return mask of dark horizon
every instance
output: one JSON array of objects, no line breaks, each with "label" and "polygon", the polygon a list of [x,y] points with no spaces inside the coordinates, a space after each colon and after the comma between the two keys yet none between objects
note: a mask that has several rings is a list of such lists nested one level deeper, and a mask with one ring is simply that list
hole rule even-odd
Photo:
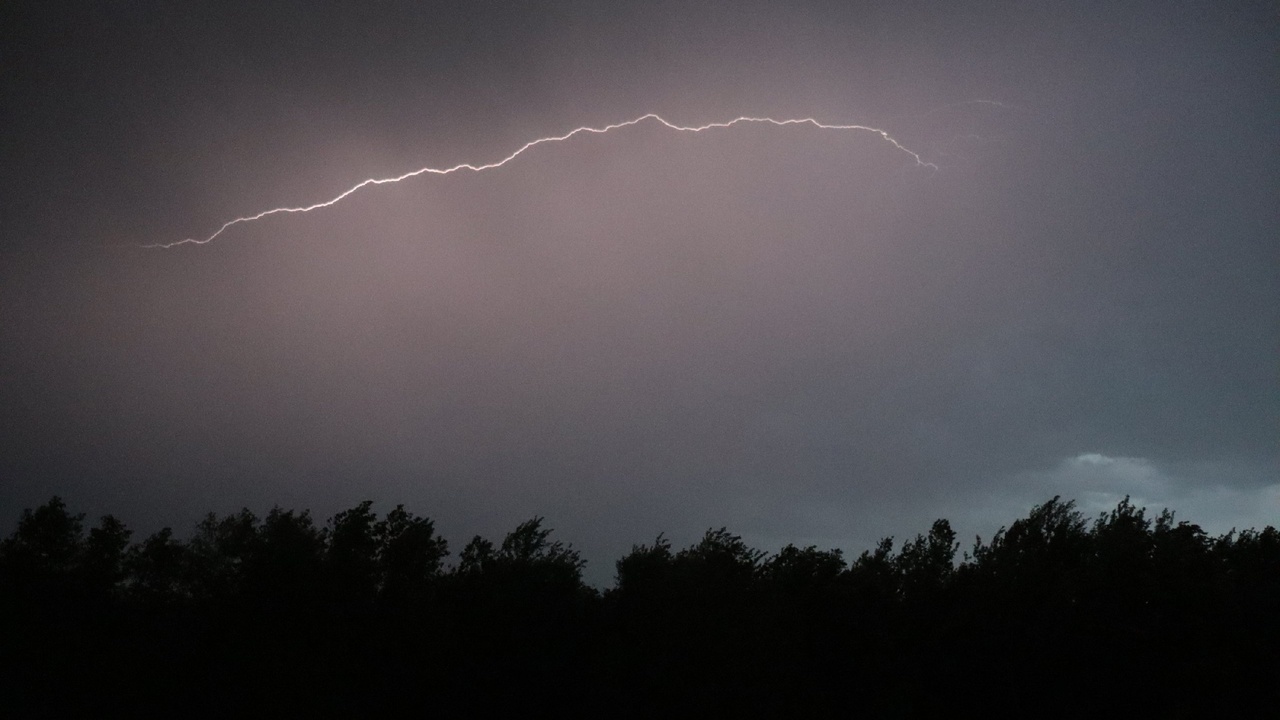
[{"label": "dark horizon", "polygon": [[[7,536],[12,544],[22,533],[22,525],[52,510],[72,520],[83,532],[80,541],[86,540],[92,528],[109,525],[128,537],[128,546],[120,549],[125,556],[160,538],[183,546],[197,542],[210,523],[250,518],[256,523],[277,515],[305,519],[329,544],[342,518],[364,514],[375,520],[402,512],[427,523],[445,548],[439,558],[441,573],[457,573],[463,562],[464,547],[478,539],[497,545],[499,537],[516,533],[529,525],[541,529],[554,545],[573,555],[584,587],[596,593],[617,589],[617,562],[601,563],[584,556],[571,538],[564,536],[544,514],[527,518],[498,534],[451,538],[438,530],[441,518],[398,502],[383,509],[368,499],[327,516],[313,514],[309,508],[274,505],[264,508],[243,507],[227,513],[208,511],[188,528],[165,523],[154,530],[141,531],[118,514],[109,512],[93,518],[56,494],[39,506],[24,508],[9,524],[13,527]],[[1153,509],[1136,505],[1128,495],[1118,500],[1114,506],[1092,515],[1083,512],[1077,499],[1054,496],[1032,505],[1028,516],[1005,520],[988,536],[961,537],[952,531],[954,548],[948,567],[959,568],[975,563],[988,550],[1020,525],[1028,524],[1044,508],[1061,507],[1076,515],[1085,527],[1095,531],[1120,517],[1132,517],[1149,525],[1159,522],[1173,528],[1183,528],[1200,536],[1207,545],[1233,543],[1238,537],[1279,537],[1275,525],[1235,527],[1220,533],[1208,532],[1202,525],[1170,508]],[[941,522],[951,531],[951,520],[940,516],[921,528],[902,528],[862,548],[811,545],[805,546],[790,542],[775,551],[743,545],[753,554],[758,553],[760,561],[775,562],[789,551],[802,550],[841,557],[850,562],[885,551],[898,554],[913,543],[919,544]],[[644,537],[633,538],[630,551],[660,543],[677,550],[690,551],[711,536],[743,538],[724,525],[706,527],[689,543],[674,542],[668,530],[658,529]],[[600,581],[605,568],[612,572],[607,582]]]},{"label": "dark horizon", "polygon": [[1279,693],[1272,681],[1280,650],[1280,533],[1273,527],[1213,538],[1192,522],[1146,513],[1126,499],[1093,521],[1058,497],[1039,504],[964,556],[946,519],[899,543],[886,539],[854,558],[835,550],[789,545],[775,553],[761,552],[728,529],[710,529],[686,548],[661,537],[635,545],[615,563],[616,583],[601,592],[583,584],[583,558],[536,517],[496,539],[474,538],[455,550],[457,564],[443,563],[451,548],[430,520],[399,507],[379,515],[365,502],[321,523],[289,510],[207,517],[188,541],[166,531],[133,541],[121,523],[107,517],[91,529],[57,498],[23,515],[15,532],[0,542],[0,691],[6,713],[16,717],[142,714],[364,716],[407,711],[473,715],[494,713],[652,715],[679,710],[713,717],[848,716],[936,717],[960,708],[986,708],[1005,716],[1070,717],[1125,714],[1189,717],[1250,715],[1273,707]]}]

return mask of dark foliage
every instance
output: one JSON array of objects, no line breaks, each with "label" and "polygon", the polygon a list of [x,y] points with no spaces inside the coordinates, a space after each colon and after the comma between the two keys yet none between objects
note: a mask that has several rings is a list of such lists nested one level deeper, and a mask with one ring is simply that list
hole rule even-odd
[{"label": "dark foliage", "polygon": [[1068,502],[1054,497],[957,560],[957,538],[945,519],[895,549],[890,537],[848,564],[841,551],[789,546],[770,556],[722,528],[677,551],[662,536],[617,560],[615,586],[601,593],[582,583],[582,558],[534,517],[496,543],[476,536],[447,567],[448,545],[429,521],[398,506],[380,518],[367,501],[317,526],[308,513],[274,508],[262,519],[251,512],[206,517],[185,541],[166,528],[135,543],[121,521],[107,515],[91,530],[56,497],[21,516],[15,533],[0,542],[0,696],[5,717],[143,714],[368,716],[390,711],[473,716],[505,712],[650,716],[693,712],[708,716],[932,716],[962,708],[1000,716],[1075,717],[1129,713],[1178,717],[1226,716],[1274,705],[1280,661],[1280,534],[1272,527],[1213,537],[1166,511],[1153,518],[1127,500],[1091,521]]}]

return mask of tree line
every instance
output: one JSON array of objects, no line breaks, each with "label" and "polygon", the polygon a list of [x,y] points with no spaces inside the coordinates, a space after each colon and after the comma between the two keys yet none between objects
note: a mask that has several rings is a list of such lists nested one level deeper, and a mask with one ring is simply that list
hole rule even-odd
[{"label": "tree line", "polygon": [[57,497],[24,513],[0,549],[0,712],[10,717],[162,712],[190,715],[282,713],[364,717],[389,710],[471,716],[509,711],[648,716],[680,709],[712,716],[929,716],[965,707],[1002,715],[1073,716],[1124,711],[1180,717],[1218,716],[1280,699],[1280,533],[1273,527],[1214,536],[1166,511],[1153,516],[1125,499],[1109,512],[1088,519],[1069,501],[1054,497],[963,553],[946,519],[899,545],[890,537],[850,561],[840,551],[790,545],[773,554],[752,548],[725,528],[709,530],[696,544],[676,550],[661,535],[617,560],[614,585],[602,591],[583,583],[584,560],[534,517],[495,542],[475,536],[450,563],[450,546],[430,521],[398,506],[380,517],[366,501],[319,524],[307,513],[281,509],[206,516],[184,540],[167,528],[136,542],[127,526],[109,514],[90,527]]}]

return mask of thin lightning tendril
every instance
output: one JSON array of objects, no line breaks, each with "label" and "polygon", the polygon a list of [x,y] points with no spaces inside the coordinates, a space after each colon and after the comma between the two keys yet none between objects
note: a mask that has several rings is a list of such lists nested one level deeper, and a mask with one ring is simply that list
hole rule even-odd
[{"label": "thin lightning tendril", "polygon": [[329,200],[305,206],[272,208],[249,216],[235,218],[225,223],[205,239],[190,238],[170,243],[147,244],[141,247],[166,249],[186,244],[204,245],[211,242],[233,226],[252,222],[280,213],[304,213],[331,206],[367,186],[396,183],[426,174],[447,175],[464,170],[479,172],[503,166],[537,145],[564,141],[583,133],[603,134],[618,129],[636,125],[647,120],[653,120],[670,129],[685,132],[700,132],[712,129],[726,128],[743,123],[760,123],[781,126],[808,124],[823,130],[859,130],[877,134],[895,148],[913,158],[917,166],[938,169],[936,164],[924,161],[919,154],[906,147],[884,130],[870,126],[825,124],[811,118],[777,120],[772,118],[740,117],[724,122],[709,123],[701,126],[683,126],[675,124],[652,112],[629,121],[598,127],[580,127],[558,136],[545,137],[530,141],[500,160],[483,165],[461,164],[447,168],[426,167],[389,178],[371,178],[362,181]]}]

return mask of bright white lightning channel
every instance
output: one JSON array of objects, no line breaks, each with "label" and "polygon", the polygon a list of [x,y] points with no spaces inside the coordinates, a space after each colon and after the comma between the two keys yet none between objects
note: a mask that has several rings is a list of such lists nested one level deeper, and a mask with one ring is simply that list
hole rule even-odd
[{"label": "bright white lightning channel", "polygon": [[824,124],[812,118],[786,119],[781,120],[765,117],[740,117],[724,122],[709,123],[701,126],[682,126],[671,122],[652,112],[631,120],[601,127],[579,127],[562,135],[539,138],[527,143],[500,160],[483,165],[461,164],[447,168],[424,167],[395,177],[366,179],[328,200],[305,206],[293,207],[278,207],[228,221],[206,238],[190,238],[170,243],[147,244],[141,247],[167,249],[186,244],[204,245],[211,242],[235,225],[253,222],[273,215],[285,213],[304,213],[331,206],[367,186],[396,183],[425,174],[446,175],[465,170],[476,172],[502,167],[535,146],[546,143],[561,142],[583,133],[600,134],[652,120],[670,129],[683,132],[699,132],[747,123],[771,124],[776,126],[809,125],[825,130],[841,130],[864,131],[876,134],[895,148],[911,157],[917,166],[938,169],[937,165],[923,160],[918,153],[906,147],[884,130],[869,126],[845,124]]}]

